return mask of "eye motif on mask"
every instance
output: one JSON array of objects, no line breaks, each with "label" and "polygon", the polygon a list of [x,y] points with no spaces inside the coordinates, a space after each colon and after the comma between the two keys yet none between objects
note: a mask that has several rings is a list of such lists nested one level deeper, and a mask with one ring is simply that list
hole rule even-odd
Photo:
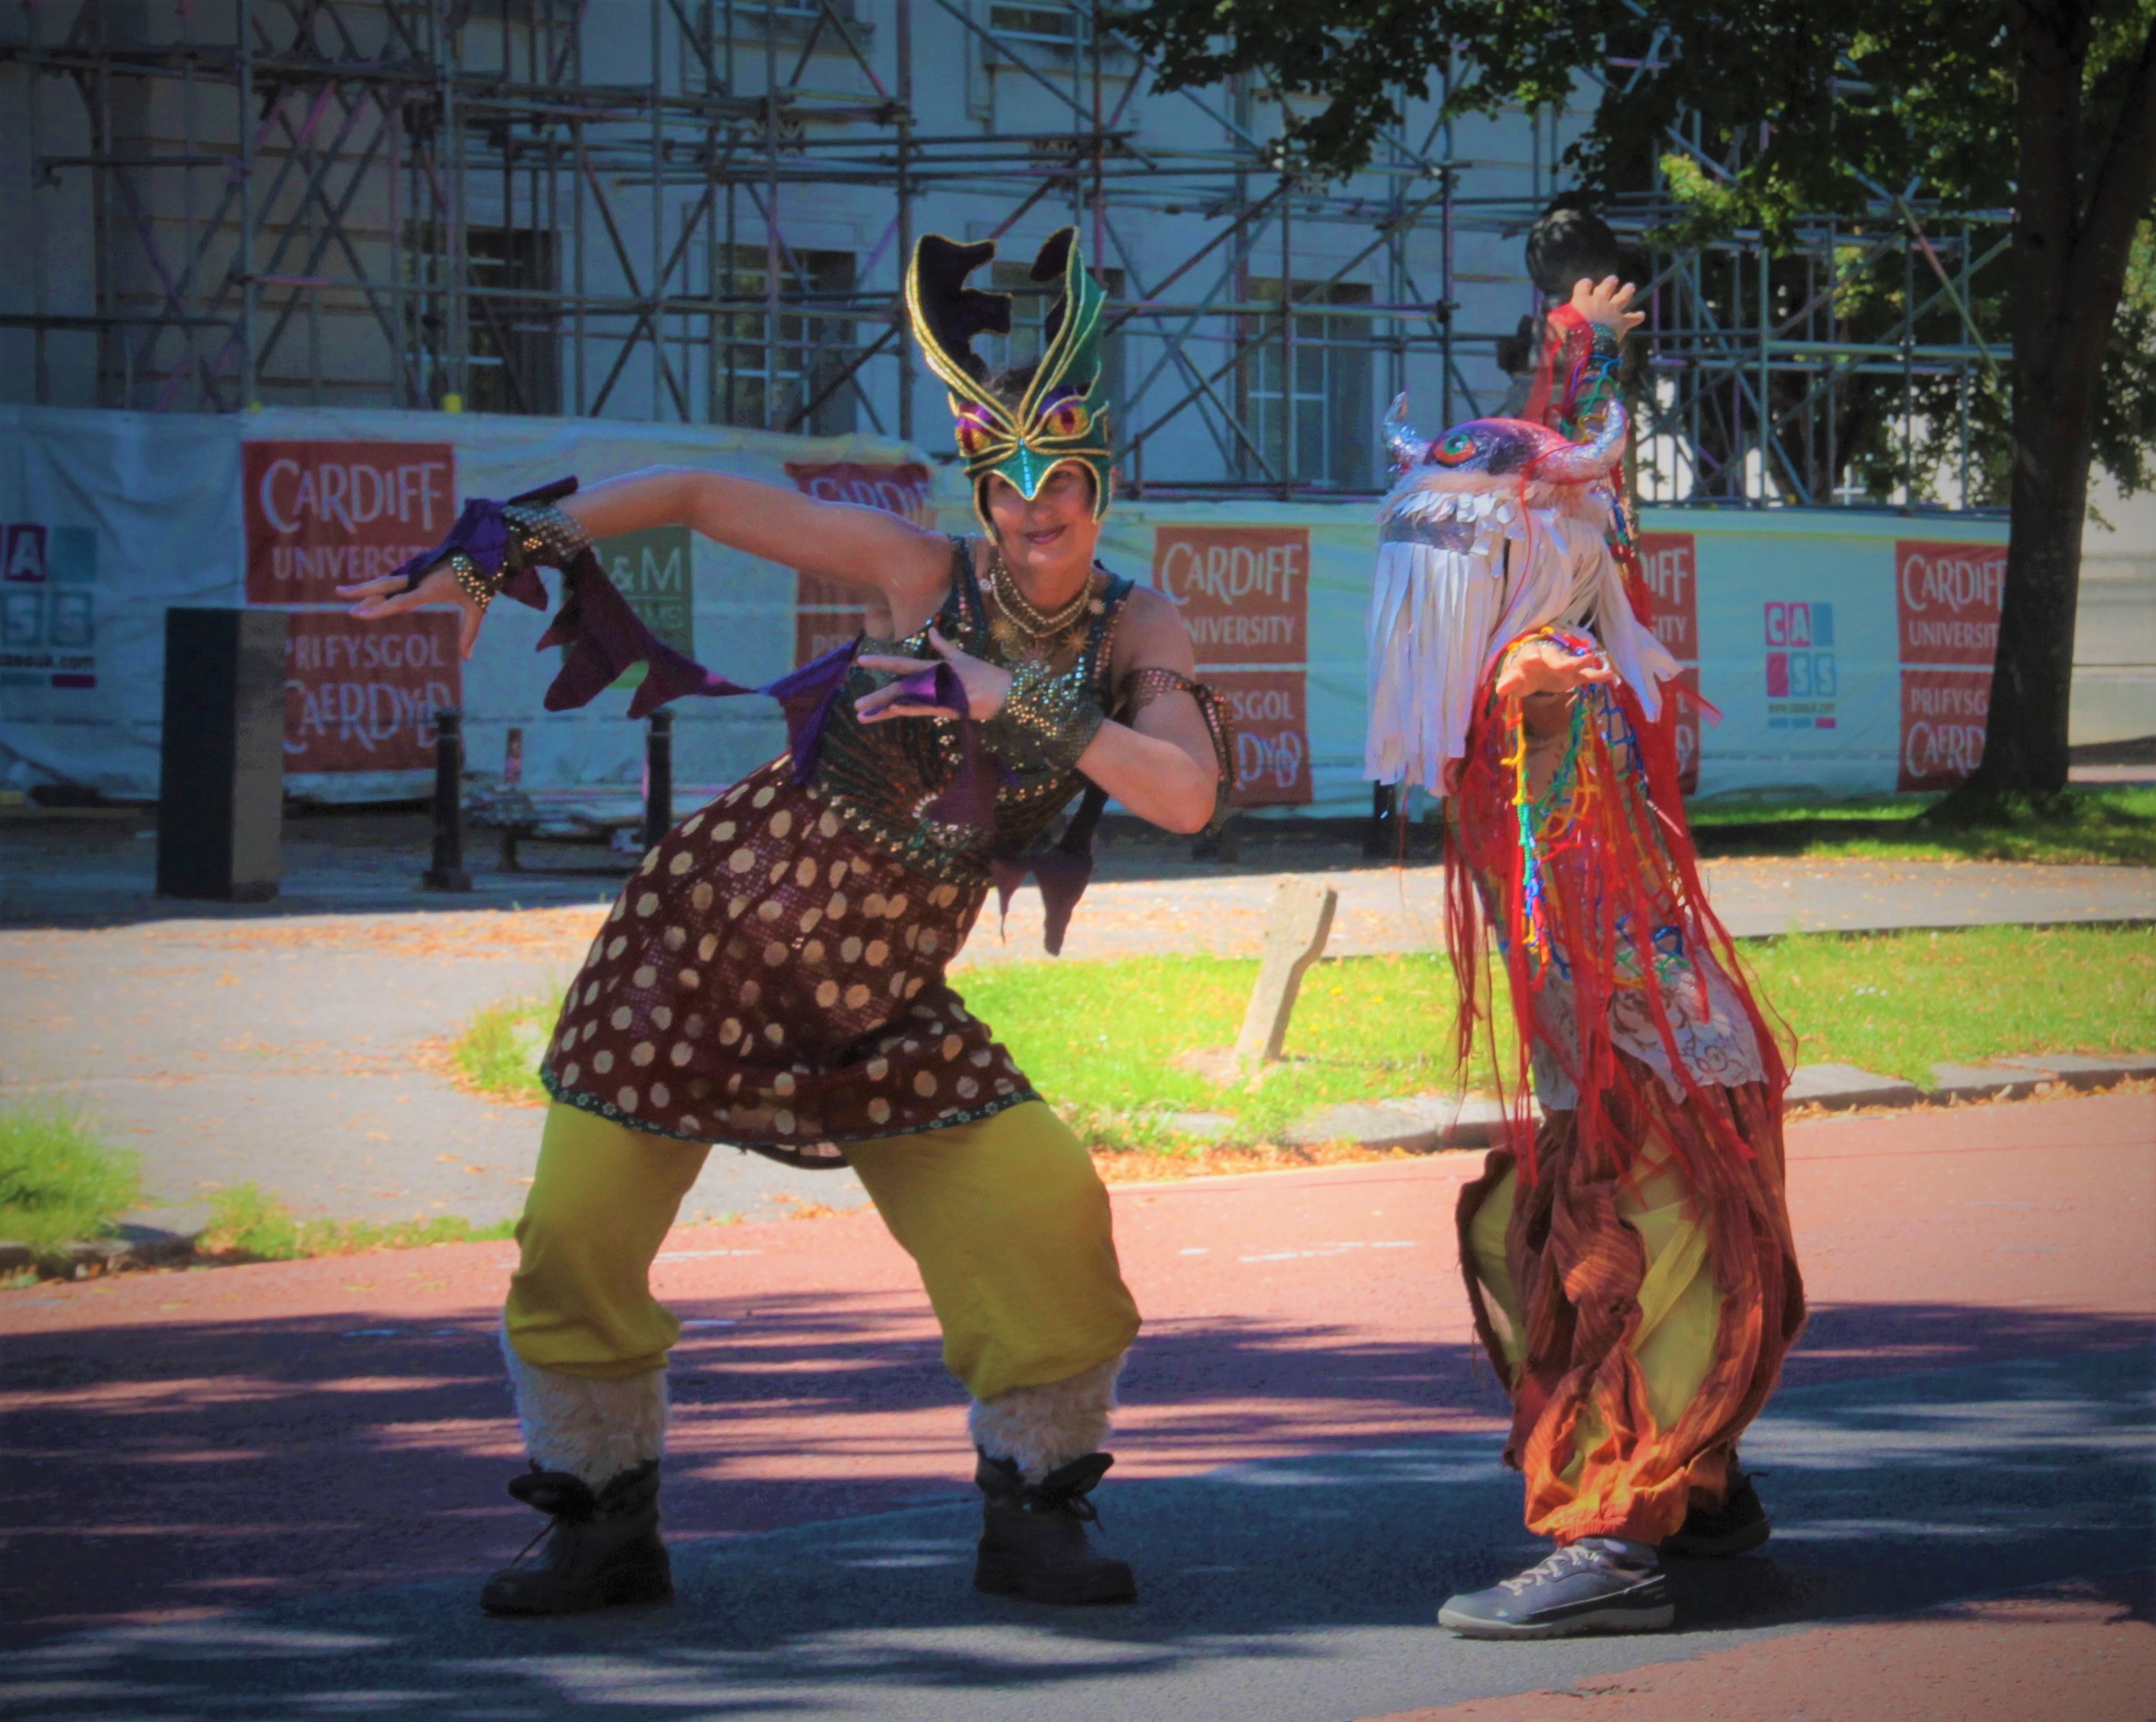
[{"label": "eye motif on mask", "polygon": [[1465,431],[1455,430],[1431,445],[1429,458],[1433,464],[1450,467],[1458,466],[1474,458],[1477,446],[1472,434]]},{"label": "eye motif on mask", "polygon": [[1039,422],[1041,433],[1050,438],[1059,439],[1075,438],[1085,435],[1092,425],[1093,415],[1081,399],[1075,396],[1068,396],[1045,408]]},{"label": "eye motif on mask", "polygon": [[970,460],[988,453],[998,443],[1009,440],[1006,433],[999,430],[988,415],[978,408],[968,406],[959,407],[956,416],[955,436],[962,454]]}]

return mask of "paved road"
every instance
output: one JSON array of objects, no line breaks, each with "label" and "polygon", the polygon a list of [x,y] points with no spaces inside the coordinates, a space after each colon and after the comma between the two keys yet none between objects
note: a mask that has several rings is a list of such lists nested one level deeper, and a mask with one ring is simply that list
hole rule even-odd
[{"label": "paved road", "polygon": [[[536,1144],[536,1113],[465,1095],[413,1062],[415,1045],[451,1038],[486,1004],[557,991],[579,962],[605,899],[589,879],[568,885],[584,900],[551,908],[478,906],[309,915],[262,913],[0,930],[0,1091],[79,1100],[114,1138],[139,1146],[160,1202],[197,1206],[213,1189],[249,1180],[280,1194],[299,1212],[387,1221],[445,1212],[489,1222],[519,1211]],[[1715,901],[1740,932],[2156,916],[2156,872],[2123,869],[1727,860],[1707,869]],[[1065,954],[1075,959],[1191,949],[1255,956],[1278,874],[1197,874],[1184,877],[1104,879],[1083,905]],[[1426,869],[1332,871],[1342,899],[1332,948],[1337,954],[1438,947],[1437,874]],[[774,1216],[794,1201],[858,1207],[866,1197],[850,1171],[799,1174],[747,1154],[714,1152],[685,1212]],[[1029,889],[1015,903],[1006,933],[988,920],[961,955],[959,967],[1040,956],[1038,897]],[[324,870],[350,884],[351,853],[379,866],[378,849],[321,844]],[[408,905],[412,894],[401,871],[393,891]]]},{"label": "paved road", "polygon": [[[623,1716],[1347,1719],[1554,1689],[1719,1653],[1771,1658],[1791,1714],[1851,1715],[1804,1704],[1804,1640],[1834,1623],[2082,1579],[2100,1594],[2151,1559],[2156,1375],[2156,1099],[2122,1095],[1800,1124],[1791,1131],[1792,1202],[1816,1315],[1781,1394],[1746,1445],[1779,1526],[1768,1554],[1680,1575],[1685,1631],[1659,1638],[1504,1648],[1455,1642],[1429,1624],[1435,1599],[1525,1559],[1516,1483],[1492,1465],[1499,1399],[1469,1345],[1445,1216],[1473,1156],[1117,1191],[1118,1238],[1151,1326],[1132,1363],[1117,1473],[1101,1495],[1110,1542],[1139,1564],[1146,1598],[1135,1608],[1075,1617],[975,1597],[965,1586],[969,1505],[959,1412],[906,1260],[867,1216],[678,1232],[661,1263],[660,1289],[688,1318],[669,1494],[683,1594],[671,1608],[557,1624],[488,1622],[470,1607],[471,1574],[521,1541],[527,1517],[497,1495],[515,1452],[486,1337],[509,1256],[501,1245],[98,1283],[0,1298],[0,1617],[13,1644],[0,1694],[10,1716]],[[1913,1677],[1887,1641],[1870,1652],[1877,1689]],[[2041,1618],[2020,1640],[2032,1667],[2056,1648]],[[2046,1715],[2066,1722],[2114,1714],[2073,1705],[2069,1685]]]}]

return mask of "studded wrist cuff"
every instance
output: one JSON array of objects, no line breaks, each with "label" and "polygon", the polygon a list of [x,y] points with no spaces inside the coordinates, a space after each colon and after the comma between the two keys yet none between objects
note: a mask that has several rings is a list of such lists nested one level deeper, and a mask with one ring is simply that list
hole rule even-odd
[{"label": "studded wrist cuff", "polygon": [[504,505],[503,515],[509,534],[504,563],[506,574],[536,566],[565,569],[590,547],[590,541],[576,521],[552,504],[511,503]]},{"label": "studded wrist cuff", "polygon": [[490,604],[509,571],[506,566],[495,576],[487,575],[465,551],[459,550],[450,554],[445,563],[459,590],[467,597],[477,603],[482,611]]},{"label": "studded wrist cuff", "polygon": [[983,738],[995,757],[1024,777],[1052,777],[1072,770],[1106,717],[1087,689],[1082,670],[1075,666],[1059,673],[1043,663],[1024,664],[1014,672],[1011,686],[1001,709],[981,725]]}]

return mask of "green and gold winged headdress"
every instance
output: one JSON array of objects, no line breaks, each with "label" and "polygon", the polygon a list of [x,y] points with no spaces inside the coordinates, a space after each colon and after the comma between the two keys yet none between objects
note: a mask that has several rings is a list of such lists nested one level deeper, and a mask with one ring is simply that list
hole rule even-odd
[{"label": "green and gold winged headdress", "polygon": [[1042,354],[1015,402],[990,389],[988,366],[972,349],[976,336],[1010,331],[1011,297],[965,286],[966,278],[996,255],[993,240],[965,245],[933,234],[920,240],[906,277],[908,317],[928,366],[946,385],[957,424],[956,437],[980,517],[987,524],[986,486],[990,475],[1002,475],[1029,500],[1060,465],[1081,464],[1093,474],[1095,518],[1104,515],[1110,500],[1111,459],[1107,404],[1101,397],[1100,328],[1106,294],[1083,267],[1075,228],[1065,228],[1049,238],[1029,270],[1034,282],[1062,281],[1063,294],[1045,318]]}]

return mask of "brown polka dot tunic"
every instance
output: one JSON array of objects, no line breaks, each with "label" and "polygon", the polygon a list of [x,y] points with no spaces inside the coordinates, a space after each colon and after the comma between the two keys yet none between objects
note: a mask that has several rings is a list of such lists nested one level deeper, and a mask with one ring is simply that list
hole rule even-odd
[{"label": "brown polka dot tunic", "polygon": [[[934,801],[935,747],[948,746],[948,726],[914,720],[860,725],[850,702],[880,679],[856,669],[833,715],[823,764],[808,786],[794,783],[790,755],[768,763],[683,822],[650,853],[613,907],[569,992],[540,1073],[552,1098],[637,1129],[687,1140],[739,1145],[800,1166],[838,1166],[842,1143],[913,1133],[978,1120],[1037,1095],[1009,1055],[943,978],[989,890],[988,853],[1036,834],[1083,784],[1074,771],[1063,784],[1012,784],[998,796],[997,828],[963,844],[945,828],[899,830],[891,812],[894,789],[908,787],[916,810]],[[996,659],[968,559],[960,557],[938,626],[972,651]],[[1096,683],[1102,705],[1114,618],[1129,585],[1116,581],[1096,613],[1074,671]],[[882,763],[876,797],[846,792]],[[896,649],[924,651],[926,630]]]}]

